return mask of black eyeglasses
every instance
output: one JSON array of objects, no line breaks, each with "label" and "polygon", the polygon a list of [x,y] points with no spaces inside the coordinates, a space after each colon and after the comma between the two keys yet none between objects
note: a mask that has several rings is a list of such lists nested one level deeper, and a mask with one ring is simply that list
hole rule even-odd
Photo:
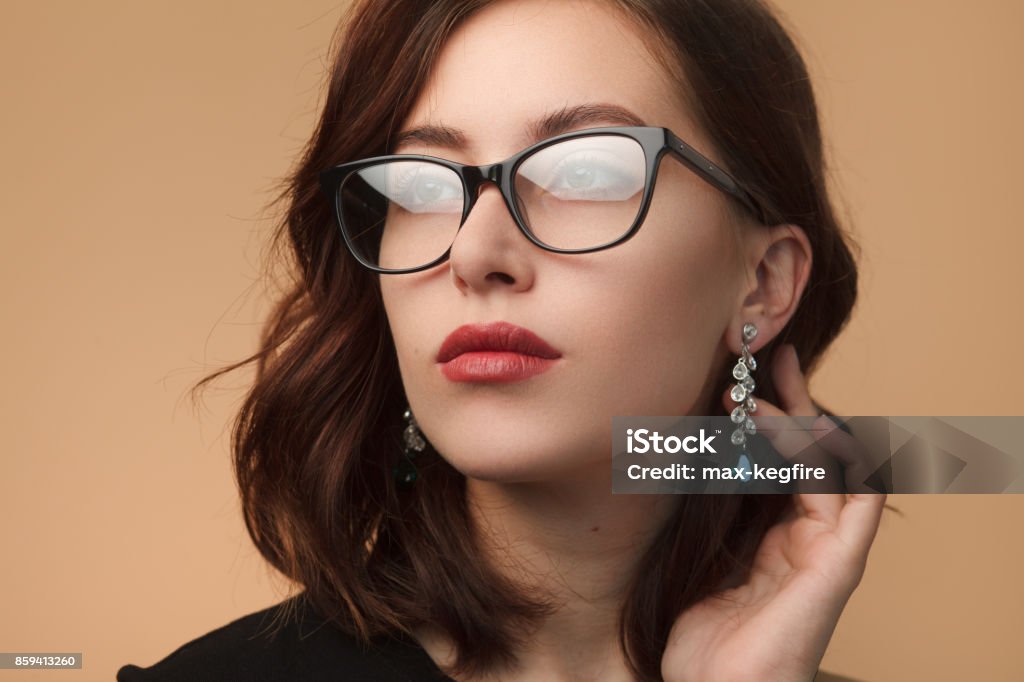
[{"label": "black eyeglasses", "polygon": [[642,225],[650,204],[660,160],[667,151],[711,185],[739,201],[761,223],[765,223],[765,211],[734,178],[664,127],[603,127],[566,133],[538,142],[503,161],[476,167],[430,156],[404,154],[380,156],[341,164],[320,173],[321,188],[333,202],[335,215],[348,249],[361,264],[379,273],[395,274],[421,271],[446,261],[456,236],[476,203],[480,184],[489,181],[496,183],[519,229],[533,243],[546,250],[561,253],[587,253],[614,247],[632,237]]}]

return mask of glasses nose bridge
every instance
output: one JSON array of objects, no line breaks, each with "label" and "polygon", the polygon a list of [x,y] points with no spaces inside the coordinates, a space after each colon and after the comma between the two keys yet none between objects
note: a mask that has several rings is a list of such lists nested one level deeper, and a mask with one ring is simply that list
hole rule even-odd
[{"label": "glasses nose bridge", "polygon": [[514,201],[512,197],[507,195],[504,187],[506,174],[512,167],[510,161],[505,161],[477,166],[468,165],[462,167],[467,191],[465,211],[459,228],[460,232],[462,227],[471,214],[479,198],[481,188],[488,182],[493,183],[497,188],[501,197],[501,202],[509,213],[510,218],[516,225],[519,231],[526,233],[525,227],[521,225],[512,205]]},{"label": "glasses nose bridge", "polygon": [[469,209],[473,207],[477,200],[482,186],[487,182],[492,182],[502,191],[505,168],[505,164],[501,162],[490,164],[478,166],[467,166],[465,170]]}]

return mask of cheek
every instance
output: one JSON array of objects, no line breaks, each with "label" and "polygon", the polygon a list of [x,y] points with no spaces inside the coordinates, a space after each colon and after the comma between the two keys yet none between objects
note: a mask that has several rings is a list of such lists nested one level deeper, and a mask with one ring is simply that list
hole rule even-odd
[{"label": "cheek", "polygon": [[616,386],[615,398],[629,414],[683,414],[692,409],[709,377],[708,371],[731,313],[730,304],[733,294],[728,245],[714,229],[701,229],[694,225],[683,225],[673,235],[668,224],[644,225],[653,228],[651,240],[621,254],[623,263],[629,262],[631,266],[620,269],[609,280],[615,285],[605,290],[601,331],[592,348],[595,355],[593,365],[600,368],[605,383]]},{"label": "cheek", "polygon": [[418,313],[425,308],[426,301],[421,301],[420,289],[413,282],[415,275],[407,275],[401,280],[384,275],[381,279],[381,293],[388,324],[394,341],[400,371],[404,382],[408,380],[410,374],[409,369],[416,363],[420,363],[430,351],[426,342],[431,336],[428,324],[429,316]]}]

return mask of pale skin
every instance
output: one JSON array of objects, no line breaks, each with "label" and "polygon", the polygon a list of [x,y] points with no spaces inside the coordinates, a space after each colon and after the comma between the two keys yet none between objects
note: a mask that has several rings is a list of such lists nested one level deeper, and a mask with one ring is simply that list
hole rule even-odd
[{"label": "pale skin", "polygon": [[[616,415],[705,414],[716,403],[735,406],[727,396],[712,395],[713,369],[727,368],[740,352],[742,324],[756,323],[755,352],[780,331],[793,314],[810,272],[811,248],[799,226],[734,223],[723,194],[668,157],[662,161],[651,210],[636,237],[612,249],[576,256],[540,250],[520,233],[494,185],[487,185],[455,241],[449,261],[421,273],[381,276],[381,290],[407,396],[423,432],[439,452],[466,477],[471,511],[488,538],[481,555],[511,576],[558,600],[562,607],[533,634],[515,670],[497,672],[488,680],[632,680],[618,645],[615,621],[625,586],[643,546],[674,511],[678,496],[610,494],[611,417]],[[432,155],[479,165],[503,159],[534,142],[526,136],[529,123],[550,112],[592,102],[624,107],[648,125],[667,127],[715,161],[713,147],[675,95],[678,87],[649,54],[637,25],[598,2],[507,1],[480,9],[453,33],[401,131],[432,123],[462,130],[466,144],[454,148],[413,143],[394,151]],[[735,590],[733,601],[709,600],[681,614],[661,661],[665,680],[812,679],[843,607],[861,576],[885,496],[801,495],[799,513],[771,531],[760,550],[751,582]],[[523,381],[500,384],[452,383],[440,372],[434,357],[446,335],[461,324],[505,320],[533,330],[563,354],[551,370]],[[758,414],[817,415],[796,358],[782,353],[770,365],[783,399],[779,406],[758,400]],[[423,627],[416,637],[439,666],[450,662],[450,646],[441,633]],[[574,129],[631,123],[609,119],[583,122]]]}]

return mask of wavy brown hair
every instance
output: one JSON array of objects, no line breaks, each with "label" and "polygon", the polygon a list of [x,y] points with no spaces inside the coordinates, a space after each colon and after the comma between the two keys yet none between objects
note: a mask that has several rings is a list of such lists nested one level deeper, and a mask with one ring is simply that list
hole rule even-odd
[{"label": "wavy brown hair", "polygon": [[[194,392],[224,373],[255,363],[255,380],[238,413],[232,436],[233,458],[246,526],[258,550],[276,569],[303,588],[310,604],[345,630],[363,639],[428,623],[444,631],[458,648],[454,674],[477,674],[514,661],[514,651],[533,626],[554,608],[481,562],[465,498],[465,478],[430,448],[418,459],[419,479],[410,491],[396,489],[390,470],[401,455],[402,413],[406,403],[377,277],[349,256],[317,180],[319,171],[342,162],[389,152],[397,124],[407,116],[447,37],[464,19],[492,0],[355,0],[337,31],[321,115],[298,163],[282,185],[283,218],[270,244],[271,261],[286,263],[292,275],[264,327],[258,352],[201,379]],[[765,367],[779,344],[793,343],[808,374],[849,318],[857,293],[857,268],[828,196],[819,119],[807,70],[798,50],[770,8],[757,0],[602,0],[642,27],[653,53],[678,82],[679,96],[715,147],[711,153],[768,209],[769,224],[792,223],[804,228],[813,250],[813,268],[796,312],[782,332],[755,355]],[[764,534],[792,504],[790,495],[688,495],[647,549],[621,607],[620,646],[639,680],[660,680],[660,659],[675,617],[737,575],[745,576]],[[769,372],[758,381],[760,396],[778,402]],[[717,393],[721,397],[730,381],[724,365]],[[725,414],[719,404],[710,414]]]}]

